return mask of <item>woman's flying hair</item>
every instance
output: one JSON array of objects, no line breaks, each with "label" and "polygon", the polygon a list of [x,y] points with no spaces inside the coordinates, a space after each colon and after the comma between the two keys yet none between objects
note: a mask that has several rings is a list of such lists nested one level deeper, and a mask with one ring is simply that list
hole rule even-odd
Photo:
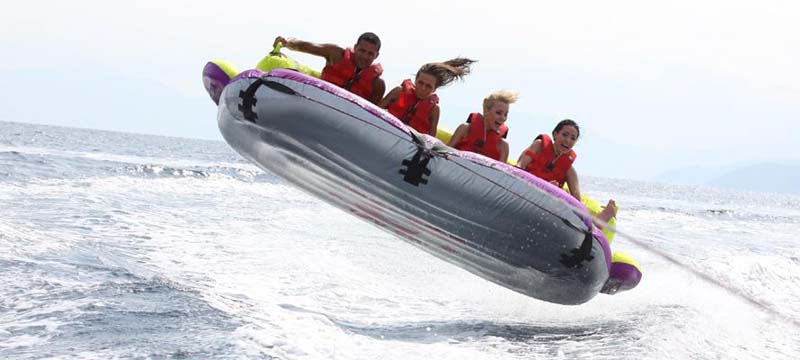
[{"label": "woman's flying hair", "polygon": [[483,101],[483,105],[484,111],[486,111],[493,106],[495,102],[502,102],[509,105],[517,101],[520,95],[516,92],[508,90],[498,90],[486,97]]},{"label": "woman's flying hair", "polygon": [[431,75],[436,78],[436,87],[446,86],[457,79],[461,79],[470,73],[470,65],[477,61],[466,58],[456,58],[443,62],[429,63],[422,66],[417,73],[417,78],[421,72]]}]

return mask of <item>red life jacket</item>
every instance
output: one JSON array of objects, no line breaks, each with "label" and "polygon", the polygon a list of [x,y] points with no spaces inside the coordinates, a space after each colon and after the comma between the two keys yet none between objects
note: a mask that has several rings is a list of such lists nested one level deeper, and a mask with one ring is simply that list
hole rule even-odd
[{"label": "red life jacket", "polygon": [[562,186],[566,180],[566,174],[578,155],[572,149],[567,153],[563,153],[555,160],[554,144],[551,138],[546,134],[541,134],[535,139],[541,139],[541,151],[537,154],[529,150],[524,153],[532,159],[525,170],[542,179],[548,181],[554,181],[558,182],[559,186]]},{"label": "red life jacket", "polygon": [[373,81],[382,74],[383,70],[380,64],[373,64],[366,68],[356,72],[356,67],[353,50],[349,48],[344,50],[343,58],[337,63],[325,66],[321,74],[321,79],[332,83],[366,99],[369,100],[372,94]]},{"label": "red life jacket", "polygon": [[496,160],[500,160],[500,153],[498,149],[498,145],[501,139],[506,137],[509,128],[504,124],[499,127],[498,132],[492,131],[484,131],[484,117],[478,113],[471,113],[468,118],[469,128],[468,134],[457,143],[455,147],[460,150],[475,152]]},{"label": "red life jacket", "polygon": [[432,94],[423,99],[418,99],[415,93],[415,87],[413,83],[410,79],[405,79],[402,84],[402,90],[397,99],[389,105],[388,111],[403,122],[421,133],[428,134],[430,129],[430,123],[429,118],[431,110],[437,105],[439,100],[437,94]]}]

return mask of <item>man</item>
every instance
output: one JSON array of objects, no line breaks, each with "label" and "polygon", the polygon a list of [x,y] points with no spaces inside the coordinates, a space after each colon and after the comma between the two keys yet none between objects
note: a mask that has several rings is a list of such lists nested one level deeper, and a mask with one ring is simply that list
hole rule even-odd
[{"label": "man", "polygon": [[381,44],[379,37],[370,31],[361,35],[353,47],[345,49],[333,44],[317,44],[293,38],[285,38],[278,36],[275,40],[273,47],[279,43],[286,48],[326,58],[326,65],[322,71],[321,78],[355,94],[377,105],[383,97],[385,92],[385,83],[381,76],[383,70],[380,64],[372,64],[379,54]]}]

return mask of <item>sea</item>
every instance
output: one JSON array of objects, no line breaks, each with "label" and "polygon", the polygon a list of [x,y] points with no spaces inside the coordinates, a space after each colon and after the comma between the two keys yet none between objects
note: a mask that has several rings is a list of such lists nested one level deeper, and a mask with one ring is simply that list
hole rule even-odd
[{"label": "sea", "polygon": [[611,249],[629,254],[639,262],[644,275],[638,288],[611,296],[601,294],[583,305],[569,306],[546,303],[498,286],[430,255],[372,225],[312,197],[240,157],[224,142],[6,122],[0,122],[0,359],[680,359],[797,359],[800,353],[800,197],[796,195],[757,193],[582,176],[582,191],[601,201],[613,197],[619,205],[618,234]]}]

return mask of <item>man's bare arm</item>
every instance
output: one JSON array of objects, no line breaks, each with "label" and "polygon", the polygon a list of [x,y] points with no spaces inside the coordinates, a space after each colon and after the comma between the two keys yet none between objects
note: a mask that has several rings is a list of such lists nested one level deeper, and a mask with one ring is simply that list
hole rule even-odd
[{"label": "man's bare arm", "polygon": [[274,40],[273,47],[280,43],[283,46],[291,50],[302,52],[322,57],[326,59],[326,65],[331,65],[339,62],[343,58],[344,49],[334,44],[319,44],[294,38],[286,38],[279,36]]}]

